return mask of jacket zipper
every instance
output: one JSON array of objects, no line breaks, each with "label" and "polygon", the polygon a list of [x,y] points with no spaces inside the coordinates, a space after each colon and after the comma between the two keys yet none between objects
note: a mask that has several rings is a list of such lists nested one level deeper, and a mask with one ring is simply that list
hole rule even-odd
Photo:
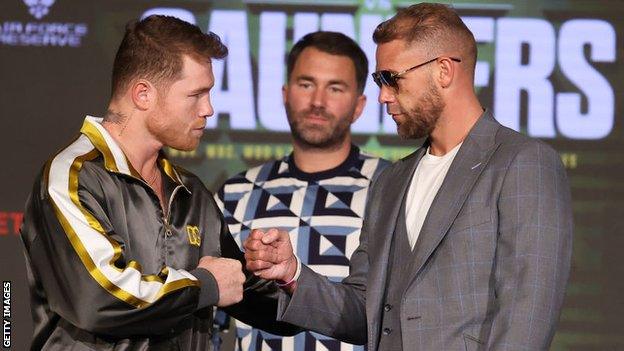
[{"label": "jacket zipper", "polygon": [[166,214],[163,214],[163,221],[165,228],[165,236],[169,238],[172,234],[172,228],[169,222],[170,221],[171,207],[173,200],[173,199],[177,192],[177,191],[183,186],[179,185],[173,190],[168,202],[167,210]]},{"label": "jacket zipper", "polygon": [[[171,196],[169,198],[166,215],[164,212],[162,218],[165,229],[165,237],[167,238],[171,236],[173,231],[172,232],[172,227],[169,222],[170,218],[171,207],[174,197],[178,191],[183,185],[177,185],[172,192]],[[139,180],[148,187],[153,194],[158,199],[156,192],[152,189],[150,185],[142,179],[138,179],[139,178],[131,177]],[[158,200],[159,205],[160,207],[160,200]],[[160,208],[163,210],[165,208]]]}]

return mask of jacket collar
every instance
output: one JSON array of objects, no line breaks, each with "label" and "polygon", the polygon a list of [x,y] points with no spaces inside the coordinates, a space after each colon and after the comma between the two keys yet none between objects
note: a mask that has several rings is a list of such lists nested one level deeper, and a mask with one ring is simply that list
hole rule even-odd
[{"label": "jacket collar", "polygon": [[[86,116],[80,131],[84,135],[89,139],[94,146],[103,156],[105,168],[110,172],[126,175],[140,180],[147,183],[139,173],[134,168],[121,148],[105,128],[101,124],[103,119],[91,116]],[[182,181],[175,167],[167,158],[161,149],[157,161],[160,168],[173,182],[184,187],[190,193],[189,189]]]}]

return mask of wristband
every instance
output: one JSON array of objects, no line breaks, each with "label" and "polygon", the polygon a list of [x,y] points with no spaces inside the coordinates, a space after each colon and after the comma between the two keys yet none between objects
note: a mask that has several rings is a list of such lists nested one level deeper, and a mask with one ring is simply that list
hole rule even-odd
[{"label": "wristband", "polygon": [[296,272],[292,279],[290,281],[283,283],[276,281],[276,285],[281,288],[285,288],[290,286],[294,284],[298,279],[300,275],[301,271],[301,262],[295,254],[295,258],[297,262],[297,267]]}]

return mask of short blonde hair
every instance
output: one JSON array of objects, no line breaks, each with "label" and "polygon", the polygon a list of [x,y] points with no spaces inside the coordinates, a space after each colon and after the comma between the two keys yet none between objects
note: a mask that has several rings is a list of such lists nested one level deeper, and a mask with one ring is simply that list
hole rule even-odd
[{"label": "short blonde hair", "polygon": [[476,63],[477,53],[476,42],[472,33],[461,19],[454,9],[444,4],[428,3],[419,3],[399,10],[395,16],[379,24],[373,34],[373,39],[376,44],[386,43],[398,39],[403,40],[410,44],[419,45],[434,55],[443,55],[460,54],[462,60],[473,76]]}]

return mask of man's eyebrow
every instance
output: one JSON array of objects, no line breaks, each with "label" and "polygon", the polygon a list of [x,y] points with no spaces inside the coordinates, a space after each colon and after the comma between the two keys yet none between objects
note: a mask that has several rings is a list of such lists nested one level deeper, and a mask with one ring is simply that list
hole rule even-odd
[{"label": "man's eyebrow", "polygon": [[195,89],[190,92],[190,94],[197,94],[206,93],[210,91],[212,87],[213,86],[209,86],[207,87],[203,87]]},{"label": "man's eyebrow", "polygon": [[[329,85],[341,85],[347,87],[349,86],[349,84],[343,80],[339,79],[333,79],[328,82]],[[301,80],[313,82],[316,82],[316,79],[314,77],[306,75],[302,75],[297,77],[296,78],[297,81]]]},{"label": "man's eyebrow", "polygon": [[297,76],[296,79],[297,81],[301,80],[312,81],[310,82],[315,82],[315,81],[314,77],[306,75],[299,75],[301,76]]},{"label": "man's eyebrow", "polygon": [[341,85],[347,87],[349,86],[349,84],[343,80],[339,79],[334,79],[336,80],[331,80],[329,81],[329,85]]}]

